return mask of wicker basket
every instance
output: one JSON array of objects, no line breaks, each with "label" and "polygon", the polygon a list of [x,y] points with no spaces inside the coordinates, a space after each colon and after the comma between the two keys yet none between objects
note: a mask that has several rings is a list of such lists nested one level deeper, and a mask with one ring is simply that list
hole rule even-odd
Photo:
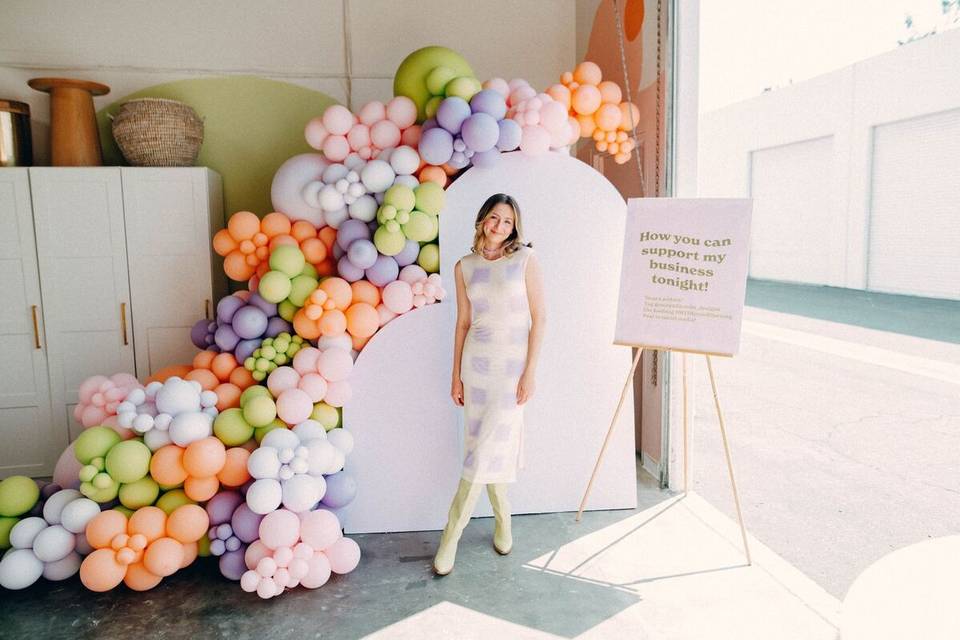
[{"label": "wicker basket", "polygon": [[203,122],[190,106],[174,100],[154,98],[143,98],[129,101],[122,105],[112,122],[112,133],[125,159],[133,166],[194,166],[203,138]]}]

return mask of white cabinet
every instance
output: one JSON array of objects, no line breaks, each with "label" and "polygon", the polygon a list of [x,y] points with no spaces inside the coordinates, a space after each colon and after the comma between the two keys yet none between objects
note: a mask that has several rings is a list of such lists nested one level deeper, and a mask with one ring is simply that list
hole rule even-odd
[{"label": "white cabinet", "polygon": [[[12,474],[43,475],[51,473],[58,455],[81,430],[72,417],[80,383],[90,375],[129,372],[142,379],[166,365],[189,362],[195,351],[189,340],[189,326],[211,312],[212,303],[227,291],[220,261],[212,259],[211,235],[224,225],[219,175],[204,168],[41,168],[0,170],[0,223],[3,227],[0,278],[4,305],[0,313],[0,342],[10,357],[0,358],[0,437],[6,446],[0,448],[0,477]],[[33,313],[37,315],[37,336],[33,329]],[[35,383],[25,373],[33,370]]]}]

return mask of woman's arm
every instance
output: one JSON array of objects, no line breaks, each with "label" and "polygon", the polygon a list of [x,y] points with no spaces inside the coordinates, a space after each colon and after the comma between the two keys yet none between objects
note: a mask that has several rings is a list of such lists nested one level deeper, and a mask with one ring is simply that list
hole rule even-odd
[{"label": "woman's arm", "polygon": [[463,406],[463,387],[461,379],[461,361],[464,342],[471,323],[471,308],[464,283],[460,260],[455,267],[456,296],[457,304],[457,318],[455,336],[454,354],[451,396],[456,405]]},{"label": "woman's arm", "polygon": [[535,254],[531,254],[528,260],[525,272],[525,278],[528,301],[531,319],[531,327],[528,339],[528,345],[525,369],[518,384],[517,395],[517,402],[522,405],[533,396],[535,389],[535,380],[537,364],[546,323],[546,315],[543,294],[542,276],[539,263]]}]

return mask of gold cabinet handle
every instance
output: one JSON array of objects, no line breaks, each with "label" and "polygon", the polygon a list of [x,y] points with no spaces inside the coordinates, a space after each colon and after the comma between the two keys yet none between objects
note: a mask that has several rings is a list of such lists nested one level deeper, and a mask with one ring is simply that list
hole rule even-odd
[{"label": "gold cabinet handle", "polygon": [[204,316],[207,320],[211,319],[210,299],[205,299],[204,308]]},{"label": "gold cabinet handle", "polygon": [[38,322],[38,318],[37,313],[38,309],[37,305],[31,305],[31,310],[33,330],[34,334],[35,345],[35,349],[42,349],[39,334]]},{"label": "gold cabinet handle", "polygon": [[120,311],[121,327],[123,339],[123,345],[126,346],[128,345],[127,327],[126,312],[126,303],[122,302],[120,305]]}]

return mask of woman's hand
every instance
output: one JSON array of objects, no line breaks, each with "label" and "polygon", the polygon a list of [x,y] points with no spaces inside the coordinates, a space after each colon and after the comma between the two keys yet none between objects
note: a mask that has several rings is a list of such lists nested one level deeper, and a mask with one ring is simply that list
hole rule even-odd
[{"label": "woman's hand", "polygon": [[459,376],[453,378],[451,390],[451,396],[455,405],[460,406],[464,406],[463,393],[463,384],[459,377]]},{"label": "woman's hand", "polygon": [[517,405],[523,405],[535,394],[535,377],[530,371],[525,370],[519,380],[517,387]]}]

